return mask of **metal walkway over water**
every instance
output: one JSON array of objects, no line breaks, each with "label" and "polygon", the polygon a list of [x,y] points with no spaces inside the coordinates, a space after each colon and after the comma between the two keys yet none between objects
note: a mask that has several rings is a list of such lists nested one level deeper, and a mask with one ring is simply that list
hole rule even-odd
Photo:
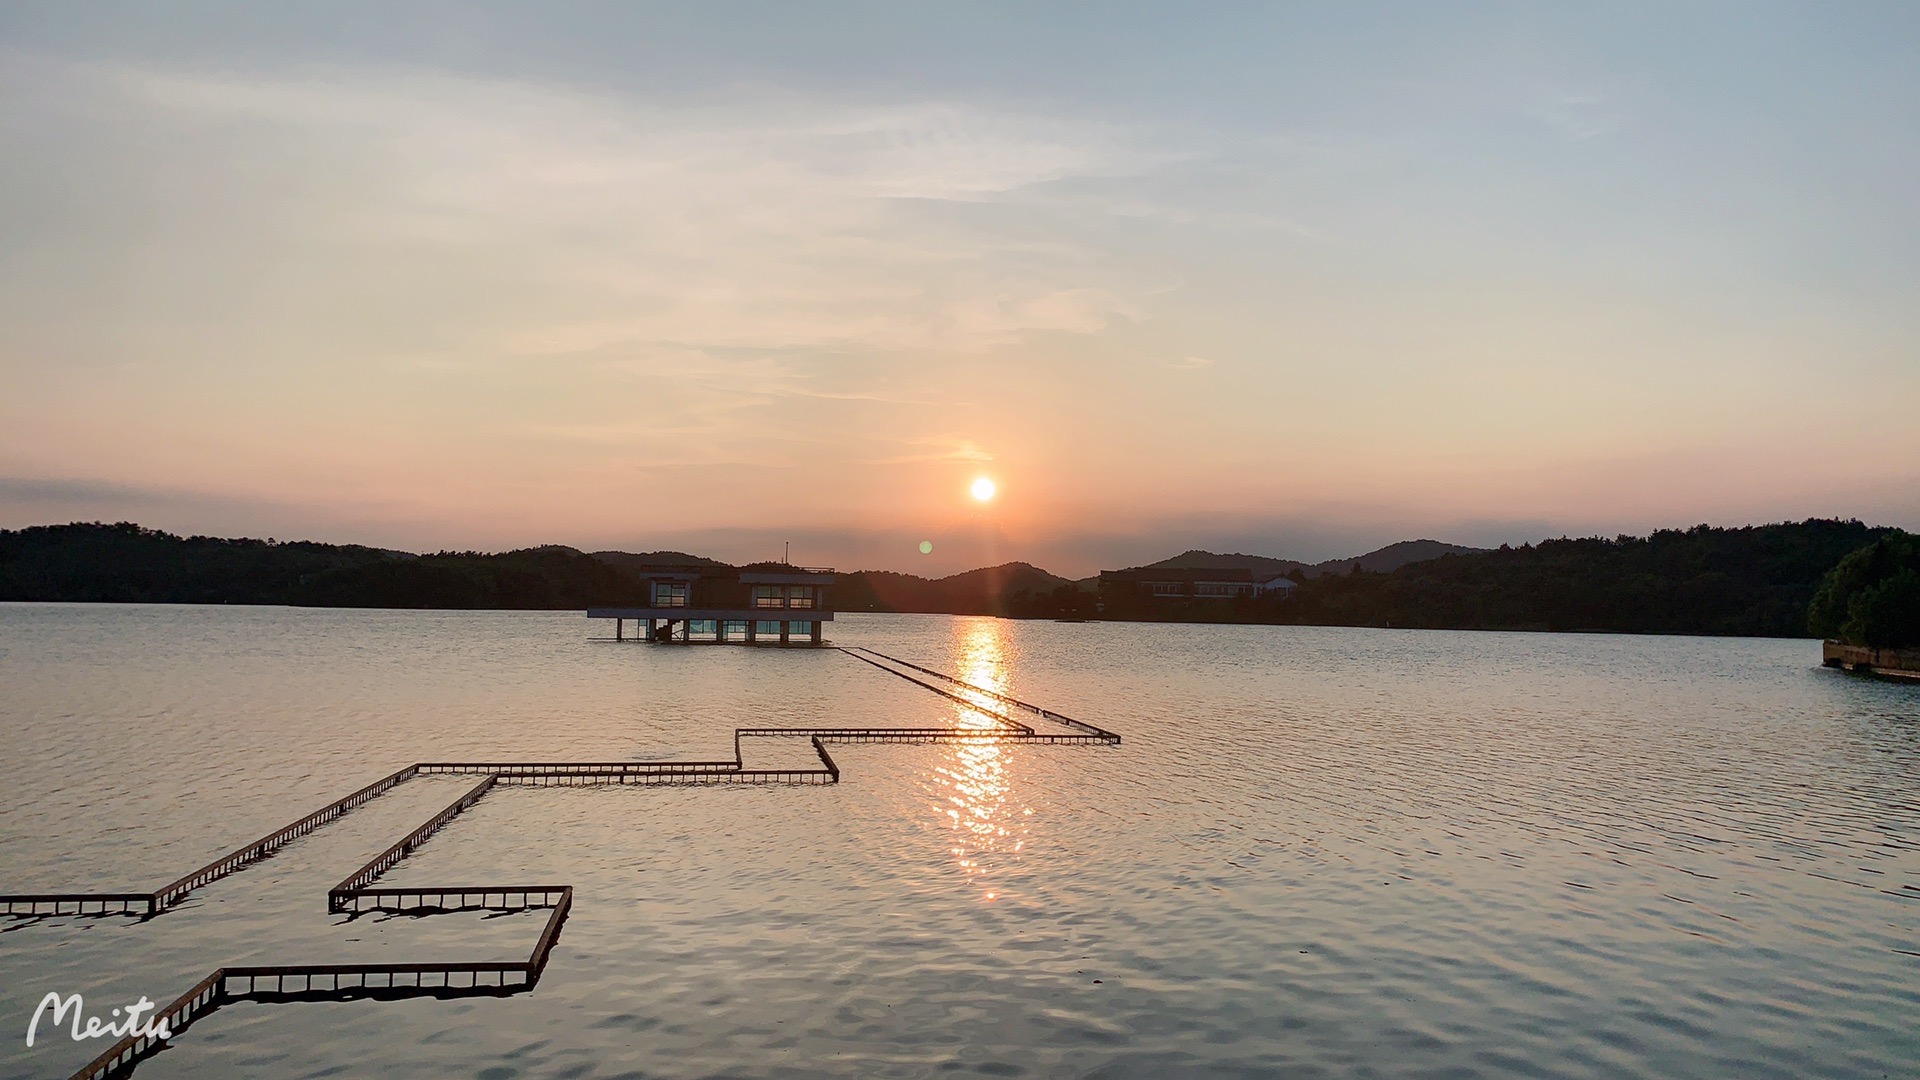
[{"label": "metal walkway over water", "polygon": [[[196,1020],[229,1003],[244,1000],[271,1002],[503,995],[527,992],[537,983],[572,905],[571,885],[455,885],[383,889],[370,886],[464,811],[495,790],[516,786],[644,784],[836,784],[841,770],[828,752],[828,743],[1022,743],[1119,745],[1119,734],[872,649],[836,647],[839,652],[964,706],[982,718],[982,726],[914,727],[775,727],[735,729],[732,760],[652,762],[418,762],[373,783],[147,893],[0,893],[2,913],[24,918],[125,913],[148,921],[179,905],[195,890],[243,869],[418,775],[467,774],[482,777],[472,788],[327,891],[329,914],[550,911],[527,960],[225,966],[217,969],[151,1017],[176,1036]],[[821,766],[816,769],[748,769],[742,740],[758,738],[808,738]],[[72,1080],[126,1076],[141,1061],[169,1044],[153,1035],[127,1035],[73,1075]],[[1015,709],[1069,730],[1038,730],[1013,718]]]}]

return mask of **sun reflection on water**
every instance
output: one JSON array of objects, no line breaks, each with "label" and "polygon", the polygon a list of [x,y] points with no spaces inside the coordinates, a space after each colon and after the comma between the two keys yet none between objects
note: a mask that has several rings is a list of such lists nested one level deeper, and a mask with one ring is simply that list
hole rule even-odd
[{"label": "sun reflection on water", "polygon": [[[981,888],[984,901],[998,900],[1004,889],[992,880],[1008,859],[1022,852],[1028,833],[1026,819],[1034,812],[1015,797],[1009,768],[1012,746],[988,744],[955,744],[934,771],[948,803],[944,811],[953,831],[952,855],[969,880]],[[1004,631],[997,621],[985,618],[972,621],[962,632],[955,657],[957,674],[964,681],[1002,694],[1007,690],[1010,672]],[[1001,710],[991,698],[962,688],[960,695],[980,704],[980,710],[956,704],[959,727],[987,729],[1003,726],[994,714]]]}]

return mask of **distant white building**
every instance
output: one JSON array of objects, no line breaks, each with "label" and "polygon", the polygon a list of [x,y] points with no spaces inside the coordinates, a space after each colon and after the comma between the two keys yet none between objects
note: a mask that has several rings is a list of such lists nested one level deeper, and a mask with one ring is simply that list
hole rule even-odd
[{"label": "distant white building", "polygon": [[1100,586],[1103,591],[1121,590],[1163,599],[1194,600],[1221,600],[1260,595],[1289,596],[1296,583],[1286,577],[1258,574],[1246,568],[1133,568],[1124,570],[1100,572]]},{"label": "distant white building", "polygon": [[1290,596],[1293,590],[1297,587],[1297,583],[1287,576],[1276,576],[1268,580],[1255,579],[1254,588],[1255,595],[1278,595],[1283,597]]},{"label": "distant white building", "polygon": [[1100,579],[1103,590],[1118,587],[1143,590],[1152,597],[1176,599],[1223,599],[1251,595],[1254,591],[1254,575],[1245,569],[1139,568],[1101,572]]}]

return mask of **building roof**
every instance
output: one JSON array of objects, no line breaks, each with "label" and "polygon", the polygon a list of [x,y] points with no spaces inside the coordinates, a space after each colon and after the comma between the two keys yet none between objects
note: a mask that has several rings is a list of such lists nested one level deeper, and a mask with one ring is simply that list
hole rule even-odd
[{"label": "building roof", "polygon": [[1247,584],[1256,580],[1253,572],[1246,568],[1136,568],[1101,572],[1101,580],[1123,583],[1154,583],[1158,582],[1190,584],[1205,583],[1226,583]]},{"label": "building roof", "polygon": [[834,583],[835,575],[825,572],[803,570],[795,568],[786,572],[743,572],[738,576],[741,582],[747,584],[817,585],[824,585]]}]

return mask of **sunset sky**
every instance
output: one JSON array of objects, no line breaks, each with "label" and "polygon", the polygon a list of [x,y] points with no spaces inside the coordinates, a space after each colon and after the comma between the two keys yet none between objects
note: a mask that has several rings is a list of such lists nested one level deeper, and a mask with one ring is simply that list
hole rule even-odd
[{"label": "sunset sky", "polygon": [[[791,539],[796,561],[938,574],[1018,558],[1073,576],[1201,547],[1321,560],[1416,536],[1476,544],[1837,515],[1920,529],[1920,5],[1538,5],[1113,6],[699,5],[422,6],[401,17],[371,2],[293,15],[279,6],[0,7],[0,526],[122,518],[174,531],[461,549],[554,543],[764,559]],[[981,475],[999,488],[984,505],[968,494]]]}]

